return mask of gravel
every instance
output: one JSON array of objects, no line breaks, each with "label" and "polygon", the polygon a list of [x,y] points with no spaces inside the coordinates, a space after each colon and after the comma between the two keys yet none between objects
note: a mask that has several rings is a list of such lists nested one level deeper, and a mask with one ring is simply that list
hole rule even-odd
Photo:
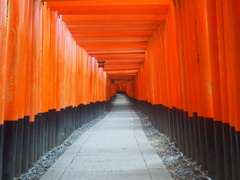
[{"label": "gravel", "polygon": [[207,172],[202,170],[201,171],[201,166],[198,166],[194,160],[194,163],[191,159],[184,156],[182,152],[181,153],[177,147],[176,149],[174,142],[171,142],[169,137],[155,129],[148,117],[139,110],[136,108],[132,106],[132,107],[135,111],[139,117],[142,124],[143,131],[158,155],[174,180],[206,180],[211,178],[207,177]]},{"label": "gravel", "polygon": [[[148,139],[151,143],[156,152],[161,159],[164,164],[174,180],[185,180],[183,179],[192,180],[203,180],[208,179],[206,171],[201,170],[201,166],[196,165],[196,162],[194,162],[189,158],[185,157],[182,152],[180,152],[178,148],[176,148],[173,142],[171,142],[168,136],[160,132],[156,129],[154,127],[149,120],[149,118],[139,110],[133,106],[132,107],[135,111],[139,117],[141,121],[143,130]],[[56,147],[47,153],[36,162],[33,166],[27,173],[23,174],[19,177],[14,178],[14,180],[37,180],[41,178],[41,177],[56,161],[68,148],[75,141],[86,131],[97,123],[105,117],[109,113],[106,111],[100,116],[96,119],[84,125],[76,130],[60,145]]]},{"label": "gravel", "polygon": [[104,112],[104,113],[94,120],[93,120],[74,131],[62,144],[56,147],[47,153],[39,159],[27,173],[23,174],[19,177],[14,178],[14,180],[36,180],[40,179],[43,174],[54,164],[57,160],[68,148],[70,146],[86,131],[97,123],[105,117],[108,113],[108,111]]}]

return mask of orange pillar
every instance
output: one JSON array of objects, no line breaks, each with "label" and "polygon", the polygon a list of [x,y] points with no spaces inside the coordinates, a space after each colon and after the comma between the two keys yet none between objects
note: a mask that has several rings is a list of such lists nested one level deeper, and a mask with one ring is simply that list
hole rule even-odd
[{"label": "orange pillar", "polygon": [[4,120],[5,118],[4,132],[3,161],[4,166],[3,167],[3,179],[13,179],[15,171],[14,166],[15,168],[15,159],[17,132],[17,121],[19,117],[19,113],[20,95],[20,76],[19,71],[20,73],[21,63],[19,53],[20,49],[19,45],[21,44],[20,39],[21,39],[20,34],[20,28],[19,30],[21,19],[21,12],[23,5],[20,1],[14,0],[9,1],[8,17],[7,38],[7,42],[6,46],[7,50],[6,55],[7,62],[6,67],[7,67],[6,72],[5,100]]},{"label": "orange pillar", "polygon": [[[239,117],[240,113],[239,114],[240,104],[240,91],[239,93],[240,85],[240,81],[239,83],[240,75],[239,61],[240,55],[239,49],[240,41],[240,28],[239,21],[240,13],[239,8],[240,6],[238,1],[234,0],[228,1],[222,1],[222,7],[224,26],[223,25],[224,33],[225,50],[226,56],[227,79],[228,97],[228,105],[230,125],[231,143],[232,167],[232,178],[235,179],[240,178],[240,137],[240,121]],[[237,155],[237,160],[235,159]]]},{"label": "orange pillar", "polygon": [[2,125],[4,120],[4,97],[6,74],[6,42],[6,25],[7,7],[7,0],[0,0],[0,125]]},{"label": "orange pillar", "polygon": [[[6,20],[7,4],[7,0],[0,0],[0,137],[1,135],[0,144],[2,147],[3,143],[3,139],[2,141],[3,131],[4,117],[4,113],[5,97],[4,99],[5,94],[6,68],[6,49],[6,34]],[[3,163],[2,164],[2,159],[1,157],[0,164],[0,177],[2,177],[2,169]],[[0,152],[0,154],[3,154],[2,149],[1,147]]]}]

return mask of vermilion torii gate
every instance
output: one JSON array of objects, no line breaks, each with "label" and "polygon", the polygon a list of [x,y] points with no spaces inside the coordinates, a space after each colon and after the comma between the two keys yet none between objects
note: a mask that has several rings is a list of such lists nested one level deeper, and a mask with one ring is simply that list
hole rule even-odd
[{"label": "vermilion torii gate", "polygon": [[[69,0],[0,0],[0,114],[1,130],[0,135],[1,147],[0,157],[1,161],[2,179],[10,179],[28,170],[36,160],[46,152],[63,141],[62,132],[68,135],[76,128],[98,116],[108,107],[116,91],[125,91],[134,105],[149,115],[156,128],[169,135],[183,153],[194,160],[206,170],[213,179],[240,179],[240,28],[240,0],[123,0],[119,1],[111,0]],[[104,68],[98,68],[98,60],[105,60]]]}]

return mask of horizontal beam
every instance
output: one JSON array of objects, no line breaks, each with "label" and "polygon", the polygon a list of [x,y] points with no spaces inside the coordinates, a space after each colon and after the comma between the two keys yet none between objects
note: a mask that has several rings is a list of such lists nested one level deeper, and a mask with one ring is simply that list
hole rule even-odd
[{"label": "horizontal beam", "polygon": [[110,79],[115,80],[131,80],[137,75],[125,75],[125,76],[121,74],[119,75],[109,75],[107,74]]},{"label": "horizontal beam", "polygon": [[139,69],[141,65],[137,65],[139,66],[128,66],[130,67],[126,66],[122,66],[116,67],[118,66],[112,67],[113,66],[105,67],[102,69],[105,71],[116,71],[131,70],[139,70]]},{"label": "horizontal beam", "polygon": [[110,75],[108,71],[107,73],[108,75],[112,77],[122,76],[125,77],[132,77],[137,75],[137,73],[132,73],[134,74],[129,73],[123,74],[111,74],[110,72]]},{"label": "horizontal beam", "polygon": [[159,25],[164,23],[164,20],[160,21],[89,21],[85,20],[87,21],[67,21],[66,24],[69,25]]},{"label": "horizontal beam", "polygon": [[66,15],[67,14],[96,14],[94,15],[99,14],[166,14],[167,12],[168,5],[163,6],[165,5],[159,6],[161,5],[157,5],[153,6],[108,6],[102,7],[104,6],[98,7],[100,6],[77,7],[51,7],[50,9],[53,11],[58,11],[58,14]]},{"label": "horizontal beam", "polygon": [[100,25],[96,24],[81,24],[71,25],[67,25],[68,29],[81,28],[87,28],[85,29],[90,28],[118,28],[145,28],[154,29],[158,27],[158,25],[156,24],[145,24],[147,25],[141,24],[135,24],[128,23],[124,24],[98,24]]},{"label": "horizontal beam", "polygon": [[158,14],[153,14],[137,15],[133,14],[127,15],[112,14],[112,15],[75,15],[63,15],[62,18],[63,21],[95,21],[115,21],[113,22],[122,21],[162,21],[166,19],[166,15]]},{"label": "horizontal beam", "polygon": [[[134,76],[130,77],[113,77],[109,76],[110,79],[115,81],[116,80],[124,80],[129,82],[130,81],[134,79]],[[115,82],[115,84],[116,84],[116,83]]]},{"label": "horizontal beam", "polygon": [[118,37],[127,38],[136,37],[140,36],[145,37],[151,39],[149,38],[153,35],[152,34],[151,32],[145,33],[140,33],[142,32],[136,33],[131,33],[124,32],[120,33],[112,34],[107,33],[101,34],[102,33],[97,34],[95,33],[89,34],[91,33],[87,34],[72,34],[72,35],[74,39],[77,38],[82,38],[87,37],[92,38],[97,37],[95,38],[105,37],[103,38],[107,37],[106,38],[116,37],[120,38]]},{"label": "horizontal beam", "polygon": [[95,54],[95,57],[101,57],[106,59],[109,58],[116,58],[120,57],[120,58],[124,57],[128,58],[128,59],[132,57],[133,58],[145,58],[145,54],[141,53],[116,53],[110,54],[110,53],[108,54]]},{"label": "horizontal beam", "polygon": [[108,75],[108,77],[112,80],[131,80],[137,75],[124,76],[120,74],[121,75],[114,75],[116,76]]},{"label": "horizontal beam", "polygon": [[123,38],[119,37],[106,37],[102,38],[104,37],[93,38],[89,37],[90,38],[82,37],[83,38],[79,37],[80,38],[75,37],[75,40],[79,43],[97,43],[95,42],[104,43],[111,43],[109,42],[114,43],[125,43],[130,42],[128,43],[137,42],[145,42],[149,41],[150,38],[148,37],[127,37]]},{"label": "horizontal beam", "polygon": [[114,75],[119,74],[134,74],[138,73],[138,70],[126,70],[122,71],[121,69],[121,71],[107,72],[107,74],[112,75],[113,75],[116,74]]},{"label": "horizontal beam", "polygon": [[128,52],[132,53],[139,52],[144,52],[147,50],[144,48],[138,48],[132,49],[134,48],[130,49],[127,49],[119,48],[117,49],[103,49],[97,50],[99,49],[93,50],[87,50],[88,54],[91,55],[105,54],[107,55],[111,53],[123,53]]},{"label": "horizontal beam", "polygon": [[110,71],[106,73],[109,75],[118,75],[131,74],[137,74],[138,72],[138,70],[119,70],[117,71]]},{"label": "horizontal beam", "polygon": [[56,7],[50,7],[48,3],[48,8],[49,6],[53,12],[54,11],[76,11],[81,10],[88,11],[102,11],[115,10],[113,11],[122,10],[154,10],[163,10],[168,9],[169,5],[138,5],[132,6],[134,5],[129,6],[125,5],[125,6],[91,6],[80,6]]},{"label": "horizontal beam", "polygon": [[110,64],[106,63],[105,62],[104,67],[108,68],[112,67],[110,68],[114,68],[117,67],[115,68],[122,67],[126,67],[124,66],[131,67],[138,67],[142,65],[142,63],[137,63],[133,64],[130,62],[128,63],[120,63]]},{"label": "horizontal beam", "polygon": [[142,64],[143,63],[134,64],[130,64],[132,63],[126,64],[117,63],[115,64],[106,64],[105,63],[104,68],[109,69],[115,69],[124,67],[127,68],[139,68]]},{"label": "horizontal beam", "polygon": [[149,46],[148,45],[147,43],[141,43],[127,44],[119,43],[121,44],[116,43],[112,44],[114,43],[106,44],[80,44],[82,43],[78,44],[83,48],[88,51],[89,50],[97,50],[114,49],[132,49],[141,48],[145,49]]},{"label": "horizontal beam", "polygon": [[142,27],[134,26],[130,27],[124,26],[126,27],[116,27],[118,28],[110,27],[106,27],[102,28],[98,27],[93,27],[89,28],[91,27],[76,28],[72,28],[68,27],[69,30],[73,33],[79,32],[84,33],[92,32],[96,33],[96,32],[100,33],[98,32],[103,32],[103,33],[107,31],[107,32],[111,33],[112,31],[112,33],[128,31],[129,32],[140,32],[149,31],[154,32],[158,28],[157,26],[153,27],[146,27],[148,26]]},{"label": "horizontal beam", "polygon": [[44,0],[51,11],[57,11],[61,18],[66,24],[68,29],[71,33],[77,44],[88,52],[88,54],[96,58],[96,60],[102,60],[106,61],[104,69],[103,69],[111,79],[118,80],[123,79],[118,83],[125,83],[132,79],[137,75],[140,68],[145,59],[145,53],[147,49],[149,40],[160,24],[161,25],[165,22],[170,0],[122,0],[118,1],[114,0],[105,0],[101,1],[97,0]]},{"label": "horizontal beam", "polygon": [[144,59],[139,59],[141,60],[135,59],[121,59],[123,60],[109,59],[111,60],[106,60],[104,61],[108,64],[112,64],[110,63],[114,64],[119,63],[130,63],[128,62],[134,63],[138,63],[136,64],[141,63],[145,62],[144,61]]},{"label": "horizontal beam", "polygon": [[104,68],[104,71],[116,71],[129,70],[139,70],[139,67],[134,68],[130,67],[122,67],[120,68]]},{"label": "horizontal beam", "polygon": [[107,37],[111,36],[110,37],[117,35],[117,36],[120,35],[125,35],[127,37],[131,37],[152,35],[154,33],[153,29],[152,31],[128,31],[130,32],[124,31],[112,31],[108,30],[104,31],[97,31],[93,32],[89,31],[89,32],[74,31],[72,32],[71,30],[71,34],[76,37],[80,36],[81,37],[87,37],[83,35],[88,35],[88,36],[92,35],[96,36],[100,36],[101,34],[105,36],[102,37],[108,36]]},{"label": "horizontal beam", "polygon": [[77,0],[73,1],[74,0],[69,1],[65,0],[45,0],[43,1],[48,2],[48,7],[72,7],[83,6],[115,6],[129,6],[148,5],[169,5],[169,0],[130,0],[106,0],[102,1],[98,0],[87,0],[81,1]]},{"label": "horizontal beam", "polygon": [[122,50],[114,51],[116,50],[108,51],[100,51],[90,52],[92,51],[88,52],[90,56],[91,55],[102,55],[100,54],[105,55],[109,55],[119,53],[141,53],[146,51],[144,50],[140,50],[136,49],[138,50]]},{"label": "horizontal beam", "polygon": [[99,43],[99,46],[105,46],[103,45],[109,46],[111,45],[116,46],[114,45],[121,46],[126,45],[128,48],[128,45],[134,44],[133,43],[137,45],[137,44],[141,45],[145,43],[147,43],[147,41],[143,41],[127,42],[120,42],[122,41],[118,42],[110,41],[111,42],[98,41],[90,42],[86,42],[82,43],[81,41],[76,40],[76,43],[82,47],[84,47],[85,45],[86,48],[90,46],[96,46],[94,45],[98,46]]},{"label": "horizontal beam", "polygon": [[132,61],[136,61],[136,62],[140,61],[144,61],[144,58],[140,57],[141,58],[137,57],[128,57],[130,58],[126,57],[104,57],[106,58],[98,56],[97,59],[98,60],[103,60],[107,62],[109,61],[110,62],[127,61],[125,62]]},{"label": "horizontal beam", "polygon": [[130,79],[134,78],[134,76],[138,75],[136,74],[131,74],[133,75],[129,74],[124,74],[114,75],[110,75],[107,73],[110,78],[111,76],[112,80],[114,77],[115,80],[126,79]]},{"label": "horizontal beam", "polygon": [[129,83],[129,80],[115,80],[114,83],[117,84],[125,84]]}]

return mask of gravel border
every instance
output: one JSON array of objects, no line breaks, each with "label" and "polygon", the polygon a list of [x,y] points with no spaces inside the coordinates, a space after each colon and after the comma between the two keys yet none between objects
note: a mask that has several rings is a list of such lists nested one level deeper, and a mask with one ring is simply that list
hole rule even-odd
[{"label": "gravel border", "polygon": [[[183,155],[183,153],[179,151],[179,149],[175,147],[174,143],[170,141],[168,136],[160,132],[156,129],[154,127],[147,116],[134,106],[131,106],[139,117],[142,124],[143,131],[158,155],[174,180],[207,180],[205,179],[212,180],[207,176],[207,172],[201,170],[201,166],[197,166],[195,162]],[[76,130],[60,145],[56,147],[47,153],[38,160],[28,172],[23,174],[19,177],[14,178],[14,180],[39,180],[41,177],[56,161],[68,148],[70,146],[85,132],[93,126],[104,118],[110,111],[105,111],[102,115],[86,124]]]},{"label": "gravel border", "polygon": [[192,158],[187,158],[183,153],[179,151],[179,149],[175,147],[174,142],[171,142],[169,137],[165,134],[164,134],[158,131],[160,130],[154,128],[154,127],[147,116],[134,106],[132,106],[132,107],[139,117],[142,124],[142,128],[146,136],[155,150],[158,155],[174,180],[208,180],[206,179],[211,180],[207,175],[206,171],[201,170],[201,164],[199,167],[194,160],[194,162],[190,159]]},{"label": "gravel border", "polygon": [[85,124],[76,130],[60,145],[54,148],[39,159],[33,166],[28,172],[23,174],[19,177],[15,177],[14,180],[39,180],[45,173],[57,160],[69,147],[70,146],[85,132],[93,126],[104,118],[109,112],[110,111],[105,111],[104,113],[97,118]]}]

